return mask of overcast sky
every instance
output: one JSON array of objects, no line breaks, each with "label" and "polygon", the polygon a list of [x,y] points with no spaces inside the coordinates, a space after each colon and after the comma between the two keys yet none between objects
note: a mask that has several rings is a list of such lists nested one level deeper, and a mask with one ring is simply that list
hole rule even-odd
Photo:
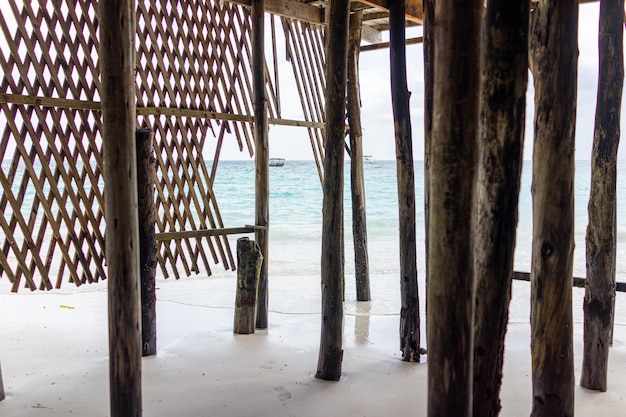
[{"label": "overcast sky", "polygon": [[[395,160],[395,149],[393,139],[393,122],[391,110],[389,71],[389,50],[362,52],[360,60],[360,71],[362,106],[362,118],[364,141],[364,153],[378,160]],[[597,84],[597,40],[599,3],[580,5],[578,96],[576,143],[576,159],[589,160],[591,155]],[[409,89],[412,93],[411,108],[414,154],[414,159],[419,160],[423,159],[423,64],[422,45],[409,45],[407,49],[407,69],[409,81]],[[270,126],[270,156],[297,160],[314,159],[306,130],[301,128]],[[281,96],[284,118],[302,119],[299,101],[291,73],[291,64],[285,61],[284,45],[279,45],[278,57],[281,70]],[[524,159],[532,159],[532,122],[534,113],[533,104],[532,79],[529,77],[529,86]],[[241,153],[235,145],[235,138],[230,137],[222,150],[221,160],[236,159],[249,159],[248,153]],[[626,159],[626,152],[623,145],[620,150],[620,159]],[[407,37],[415,36],[421,34],[421,27],[417,32],[409,33]]]}]

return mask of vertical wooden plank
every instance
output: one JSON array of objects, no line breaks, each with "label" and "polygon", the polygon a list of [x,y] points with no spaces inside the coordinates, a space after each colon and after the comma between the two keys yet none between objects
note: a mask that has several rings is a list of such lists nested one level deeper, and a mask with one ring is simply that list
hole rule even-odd
[{"label": "vertical wooden plank", "polygon": [[[428,287],[429,269],[428,261],[429,257],[429,223],[430,201],[430,157],[432,145],[432,130],[433,108],[434,84],[434,0],[423,0],[423,48],[424,70],[424,160],[423,164],[424,176],[424,219],[425,241],[425,265],[424,272],[426,287]],[[426,298],[425,305],[425,310],[426,318],[428,315],[428,298]],[[428,328],[426,319],[426,330],[425,328],[426,339],[428,339]]]},{"label": "vertical wooden plank", "polygon": [[535,115],[533,161],[533,232],[531,278],[531,348],[532,354],[533,416],[574,416],[574,386],[572,308],[572,279],[574,236],[574,157],[577,86],[577,66],[578,0],[542,0],[537,6],[531,32],[531,64],[534,75],[535,97]]},{"label": "vertical wooden plank", "polygon": [[5,398],[5,392],[3,382],[1,366],[0,364],[0,401],[3,401]]},{"label": "vertical wooden plank", "polygon": [[364,177],[361,114],[360,89],[358,64],[361,39],[361,29],[363,17],[363,11],[356,11],[351,14],[349,40],[347,93],[350,148],[351,152],[351,186],[352,208],[352,224],[354,248],[356,289],[357,301],[370,301],[371,297],[370,288],[367,237],[366,208]]},{"label": "vertical wooden plank", "polygon": [[155,193],[155,165],[156,161],[153,148],[153,133],[147,129],[138,129],[135,136],[136,140],[137,164],[137,183],[138,203],[140,274],[141,300],[142,344],[142,356],[156,355],[157,351],[156,292],[156,286],[157,246],[155,232],[156,216]]},{"label": "vertical wooden plank", "polygon": [[520,183],[521,179],[528,64],[529,0],[489,0],[487,4],[482,41],[483,70],[482,97],[480,108],[480,137],[478,178],[476,193],[476,222],[475,265],[476,285],[474,338],[473,417],[497,417],[500,411],[500,389],[501,385],[505,335],[508,322]]},{"label": "vertical wooden plank", "polygon": [[474,0],[461,3],[449,0],[435,1],[436,24],[434,30],[435,48],[434,105],[432,133],[429,232],[428,333],[428,417],[470,416],[471,412],[473,348],[472,344],[473,292],[473,240],[474,230],[472,220],[477,158],[479,105],[480,40],[482,1]]},{"label": "vertical wooden plank", "polygon": [[257,329],[266,329],[268,325],[268,263],[269,241],[269,153],[267,103],[265,87],[264,21],[265,23],[264,0],[253,0],[251,4],[252,34],[252,65],[253,87],[254,123],[255,153],[255,165],[256,169],[255,182],[255,221],[257,226],[265,227],[255,232],[255,240],[261,250],[263,259],[259,281],[256,325]]},{"label": "vertical wooden plank", "polygon": [[415,202],[415,186],[410,112],[410,95],[407,85],[406,62],[405,1],[389,2],[390,55],[391,93],[394,123],[397,175],[399,220],[400,276],[401,301],[400,324],[400,348],[404,361],[420,361],[420,331],[419,300],[417,280],[416,227]]},{"label": "vertical wooden plank", "polygon": [[112,417],[142,416],[141,387],[141,356],[138,219],[137,208],[135,131],[136,117],[135,88],[135,2],[131,0],[111,0],[99,3],[99,21],[100,43],[99,53],[101,77],[102,124],[105,191],[106,255],[108,270],[110,404]]},{"label": "vertical wooden plank", "polygon": [[616,189],[617,153],[620,137],[620,117],[624,78],[623,49],[623,18],[624,0],[600,0],[599,47],[599,74],[591,171],[591,185],[588,212],[589,221],[586,234],[587,274],[584,303],[584,349],[580,385],[587,388],[602,391],[607,391],[607,379],[609,348],[611,341],[612,325],[614,310],[616,254]]},{"label": "vertical wooden plank", "polygon": [[322,301],[322,319],[320,348],[316,378],[327,380],[340,380],[343,352],[342,347],[343,299],[342,290],[342,278],[343,272],[341,243],[342,239],[343,187],[345,120],[345,106],[347,75],[348,32],[349,20],[349,0],[337,0],[330,3],[330,15],[327,33],[327,47],[325,107],[326,123],[323,199],[322,253],[321,259]]}]

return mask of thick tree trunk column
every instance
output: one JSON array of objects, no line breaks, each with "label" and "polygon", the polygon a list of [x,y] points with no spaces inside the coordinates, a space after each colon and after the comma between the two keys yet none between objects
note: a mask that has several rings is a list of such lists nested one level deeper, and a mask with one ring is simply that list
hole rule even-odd
[{"label": "thick tree trunk column", "polygon": [[2,375],[1,364],[0,366],[0,401],[3,401],[5,398],[5,394]]},{"label": "thick tree trunk column", "polygon": [[[424,219],[425,241],[425,258],[424,279],[426,287],[428,287],[429,269],[428,263],[429,255],[429,223],[430,201],[430,156],[432,145],[432,130],[433,108],[434,82],[434,0],[423,0],[423,48],[424,70],[424,160],[423,164],[424,176]],[[428,298],[426,298],[425,307],[426,319],[428,315]],[[428,329],[426,320],[425,335],[428,340]]]},{"label": "thick tree trunk column", "polygon": [[266,329],[268,325],[268,263],[269,241],[269,147],[268,134],[267,101],[265,90],[265,77],[264,70],[265,66],[264,45],[264,0],[252,0],[251,6],[252,34],[252,63],[254,110],[255,165],[256,169],[255,184],[255,216],[256,226],[264,227],[255,231],[255,240],[261,250],[263,257],[259,281],[256,325],[257,329]]},{"label": "thick tree trunk column", "polygon": [[577,66],[578,0],[545,0],[538,3],[533,20],[531,40],[531,65],[534,74],[535,96],[535,123],[533,161],[533,232],[531,278],[531,349],[532,353],[533,417],[574,416],[574,387],[572,301],[572,279],[574,236],[574,163],[576,102],[577,96]]},{"label": "thick tree trunk column", "polygon": [[328,39],[327,46],[325,109],[326,123],[323,195],[323,215],[321,269],[322,293],[322,319],[320,347],[316,378],[327,380],[339,380],[341,376],[342,358],[343,354],[342,345],[343,300],[342,289],[342,278],[343,272],[341,243],[342,239],[343,189],[345,118],[349,13],[350,0],[336,0],[330,3],[329,27],[326,35]]},{"label": "thick tree trunk column", "polygon": [[255,242],[246,237],[237,239],[237,281],[234,322],[234,333],[241,334],[253,334],[255,331],[255,316],[257,300],[258,282],[260,274],[263,257],[259,248]]},{"label": "thick tree trunk column", "polygon": [[138,129],[136,133],[138,209],[139,217],[140,267],[141,297],[142,341],[142,356],[156,355],[157,348],[156,295],[156,288],[157,246],[155,234],[156,211],[154,187],[155,169],[155,161],[153,146],[153,135],[151,131],[146,129]]},{"label": "thick tree trunk column", "polygon": [[420,330],[419,301],[417,279],[416,230],[415,201],[415,186],[411,129],[410,110],[410,94],[407,87],[406,64],[405,27],[405,1],[394,1],[389,3],[390,53],[391,93],[394,122],[397,174],[399,219],[400,277],[401,301],[400,324],[400,348],[404,361],[420,361]]},{"label": "thick tree trunk column", "polygon": [[357,301],[370,301],[371,297],[370,291],[367,234],[364,178],[363,165],[363,155],[360,101],[359,70],[358,72],[359,51],[361,40],[361,28],[363,15],[362,11],[355,11],[350,18],[350,30],[349,39],[347,92],[350,147],[351,153],[352,224],[354,248],[356,289]]},{"label": "thick tree trunk column", "polygon": [[623,18],[624,0],[600,0],[599,62],[599,76],[591,172],[591,188],[588,209],[589,222],[586,235],[587,267],[587,275],[584,305],[584,348],[580,386],[601,391],[607,391],[607,376],[608,360],[614,310],[616,254],[616,188],[617,154],[620,135],[620,120],[622,93],[624,80],[623,47]]},{"label": "thick tree trunk column", "polygon": [[483,3],[479,0],[460,3],[448,0],[434,2],[437,21],[434,34],[435,47],[434,104],[431,161],[429,236],[428,329],[428,417],[471,416],[473,353],[472,335],[474,278],[473,271],[473,247],[474,229],[472,224],[478,141],[480,57],[480,34]]},{"label": "thick tree trunk column", "polygon": [[98,17],[99,21],[100,43],[99,51],[101,78],[102,124],[105,194],[106,256],[108,271],[109,363],[111,417],[130,417],[142,415],[141,385],[141,342],[139,266],[139,246],[135,135],[136,123],[135,82],[135,2],[131,0],[111,0],[106,2],[100,2]]},{"label": "thick tree trunk column", "polygon": [[476,286],[474,338],[473,417],[498,417],[500,410],[500,392],[506,327],[508,322],[520,183],[521,177],[525,119],[526,94],[528,78],[528,48],[529,0],[489,0],[487,4],[485,23],[483,30],[483,74],[478,178],[476,193],[477,216],[476,221],[475,266]]}]

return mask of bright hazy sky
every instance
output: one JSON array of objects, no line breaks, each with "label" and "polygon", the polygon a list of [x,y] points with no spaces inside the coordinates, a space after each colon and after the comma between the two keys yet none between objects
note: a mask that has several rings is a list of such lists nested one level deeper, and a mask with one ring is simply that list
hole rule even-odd
[{"label": "bright hazy sky", "polygon": [[[389,68],[389,50],[362,52],[360,59],[360,71],[364,144],[364,154],[371,155],[378,160],[395,160],[395,148],[393,140],[393,121],[391,111]],[[591,155],[597,84],[597,40],[599,3],[580,5],[579,32],[579,50],[578,97],[576,143],[576,159],[589,160]],[[423,160],[423,64],[422,45],[409,45],[407,49],[407,66],[409,89],[412,93],[411,100],[411,109],[414,155],[415,160]],[[298,160],[314,159],[306,130],[302,128],[270,126],[270,156]],[[279,65],[281,69],[281,97],[283,112],[282,117],[302,120],[301,108],[291,73],[291,64],[285,61],[284,45],[279,41],[278,49]],[[527,96],[527,118],[524,159],[532,159],[532,123],[534,112],[533,103],[532,80],[529,76],[529,92]],[[247,152],[240,153],[234,137],[228,137],[222,151],[221,160],[238,159],[249,159]],[[621,159],[626,159],[626,152],[622,144],[619,154]],[[416,32],[407,33],[407,37],[421,35],[421,28]],[[625,120],[626,108],[622,113],[623,125]]]}]

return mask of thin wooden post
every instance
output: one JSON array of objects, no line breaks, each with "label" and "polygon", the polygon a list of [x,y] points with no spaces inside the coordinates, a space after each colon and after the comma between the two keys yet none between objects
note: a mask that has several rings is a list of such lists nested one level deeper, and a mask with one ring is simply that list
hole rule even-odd
[{"label": "thin wooden post", "polygon": [[327,380],[340,380],[343,352],[342,347],[342,331],[343,313],[341,245],[342,236],[343,184],[345,121],[345,108],[347,73],[348,32],[350,0],[337,0],[330,3],[330,16],[327,34],[327,46],[325,107],[326,123],[323,198],[323,215],[321,269],[322,291],[322,319],[320,348],[316,378]]},{"label": "thin wooden post", "polygon": [[255,231],[255,240],[261,250],[263,257],[259,281],[256,325],[257,329],[266,329],[268,325],[268,263],[269,241],[269,147],[268,134],[267,101],[265,89],[265,59],[264,48],[265,14],[264,10],[265,4],[264,0],[252,0],[251,6],[252,36],[252,71],[253,79],[255,158],[255,224],[264,228]]},{"label": "thin wooden post", "polygon": [[399,228],[401,309],[400,316],[400,348],[404,361],[420,361],[420,324],[417,273],[415,195],[415,187],[410,109],[410,94],[407,86],[405,32],[405,1],[394,1],[389,3],[390,55],[391,93],[394,123],[399,217]]},{"label": "thin wooden post", "polygon": [[[429,223],[430,201],[430,157],[432,145],[432,131],[433,109],[434,85],[434,0],[423,0],[423,48],[424,70],[424,159],[423,163],[424,179],[424,219],[425,241],[425,258],[424,279],[426,288],[428,287],[429,275],[429,267],[428,263],[429,255]],[[426,340],[428,339],[428,328],[427,324],[428,308],[428,298],[426,298],[425,304],[426,326],[425,330]]]},{"label": "thin wooden post", "polygon": [[532,353],[533,417],[574,416],[574,384],[572,298],[574,231],[574,164],[576,101],[577,97],[578,17],[579,9],[577,0],[545,0],[538,3],[531,31],[531,65],[534,74],[535,96],[535,124],[533,158],[533,233],[531,279],[531,349]]},{"label": "thin wooden post", "polygon": [[474,338],[473,417],[497,417],[500,411],[500,394],[505,336],[508,320],[517,220],[517,211],[522,168],[528,64],[529,0],[489,0],[487,4],[482,41],[483,49],[482,92],[478,179],[476,193],[476,223],[475,264],[476,286]]},{"label": "thin wooden post", "polygon": [[609,350],[611,339],[615,293],[616,243],[616,188],[617,154],[620,137],[620,118],[624,76],[623,51],[623,18],[624,0],[600,0],[599,59],[599,74],[591,172],[591,187],[588,208],[589,221],[586,234],[587,274],[584,303],[584,349],[580,385],[587,388],[602,391],[607,391],[607,378]]},{"label": "thin wooden post", "polygon": [[138,229],[135,133],[136,125],[135,82],[135,52],[134,41],[136,34],[135,2],[131,0],[111,0],[99,3],[99,21],[100,43],[99,53],[101,77],[102,126],[105,191],[106,255],[108,272],[110,406],[112,417],[133,417],[142,415],[141,382],[140,290],[139,281],[139,234]]},{"label": "thin wooden post", "polygon": [[155,190],[154,182],[155,174],[155,158],[153,148],[153,133],[147,129],[137,129],[136,134],[137,170],[138,214],[139,223],[141,302],[142,340],[142,356],[156,355],[157,351],[156,296],[156,288],[157,246],[155,228],[156,219]]},{"label": "thin wooden post", "polygon": [[0,401],[3,401],[5,398],[5,394],[3,382],[1,365],[0,363]]},{"label": "thin wooden post", "polygon": [[361,41],[361,30],[363,15],[363,11],[356,11],[351,14],[349,38],[347,94],[348,106],[349,133],[351,156],[351,185],[352,207],[352,224],[354,248],[356,289],[357,301],[370,301],[371,297],[370,291],[366,216],[366,208],[364,178],[362,133],[360,104],[360,92],[358,62],[360,54],[359,50]]},{"label": "thin wooden post", "polygon": [[256,243],[247,237],[242,237],[237,240],[237,281],[234,322],[234,333],[241,334],[253,334],[255,331],[255,318],[257,299],[258,284],[263,258],[260,249]]},{"label": "thin wooden post", "polygon": [[476,0],[460,3],[448,0],[435,1],[436,25],[434,31],[435,48],[434,105],[432,133],[429,234],[428,331],[428,417],[470,416],[472,412],[472,390],[473,348],[472,337],[474,277],[473,272],[473,240],[475,231],[472,224],[478,141],[480,56],[480,39],[483,5],[482,0]]}]

